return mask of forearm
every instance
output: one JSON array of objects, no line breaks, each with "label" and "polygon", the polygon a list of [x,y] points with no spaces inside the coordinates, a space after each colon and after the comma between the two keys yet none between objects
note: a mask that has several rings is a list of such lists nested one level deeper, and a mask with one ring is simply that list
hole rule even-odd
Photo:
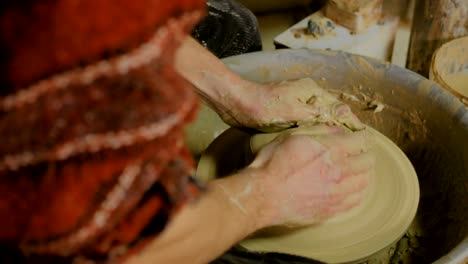
[{"label": "forearm", "polygon": [[205,48],[198,43],[194,38],[187,37],[178,50],[175,61],[176,70],[187,80],[192,83],[197,91],[209,105],[222,112],[228,111],[232,107],[240,107],[243,103],[242,98],[249,83],[232,71],[220,60]]},{"label": "forearm", "polygon": [[214,181],[209,185],[209,190],[198,202],[186,206],[178,213],[160,236],[155,241],[150,243],[141,254],[131,259],[129,264],[164,263],[190,263],[194,264],[201,263],[206,263],[220,255],[234,244],[259,228],[265,225],[267,221],[261,215],[263,205],[261,201],[250,195],[254,193],[252,189],[252,174],[244,172],[238,175]]}]

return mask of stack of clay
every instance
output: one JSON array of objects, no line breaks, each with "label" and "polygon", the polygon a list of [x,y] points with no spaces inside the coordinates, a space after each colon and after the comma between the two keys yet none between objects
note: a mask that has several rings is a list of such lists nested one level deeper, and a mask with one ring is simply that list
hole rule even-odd
[{"label": "stack of clay", "polygon": [[189,178],[193,165],[184,145],[182,127],[193,117],[197,104],[196,96],[191,89],[174,71],[172,62],[176,46],[202,14],[203,1],[195,0],[173,1],[151,0],[51,0],[47,1],[12,1],[0,4],[1,71],[0,126],[0,241],[2,246],[19,250],[31,259],[48,255],[47,261],[82,258],[107,260],[127,254],[130,244],[141,248],[142,233],[156,234],[177,206],[196,195],[197,189]]},{"label": "stack of clay", "polygon": [[325,15],[337,23],[347,28],[354,33],[361,33],[371,25],[374,25],[380,19],[382,12],[383,0],[331,0],[327,2],[325,10]]}]

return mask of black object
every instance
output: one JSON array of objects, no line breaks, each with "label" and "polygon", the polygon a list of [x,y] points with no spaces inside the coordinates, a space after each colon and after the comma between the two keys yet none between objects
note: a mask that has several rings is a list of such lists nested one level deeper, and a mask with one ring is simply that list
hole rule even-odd
[{"label": "black object", "polygon": [[257,20],[253,13],[243,5],[233,0],[207,0],[208,15],[193,29],[192,36],[219,58],[222,58],[235,55],[262,50],[262,46],[259,28]]},{"label": "black object", "polygon": [[290,255],[286,254],[276,253],[260,253],[250,252],[241,247],[234,247],[222,256],[209,264],[325,264],[325,263],[297,256]]}]

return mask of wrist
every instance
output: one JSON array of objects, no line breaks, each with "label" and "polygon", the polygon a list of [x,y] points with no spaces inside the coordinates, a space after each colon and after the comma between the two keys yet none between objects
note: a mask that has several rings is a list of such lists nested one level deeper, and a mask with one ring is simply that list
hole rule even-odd
[{"label": "wrist", "polygon": [[231,95],[234,100],[230,101],[231,103],[230,107],[234,107],[231,109],[237,109],[243,113],[247,113],[251,116],[258,116],[262,109],[264,95],[263,92],[264,92],[263,85],[261,84],[242,79],[242,80],[229,89],[233,91],[232,95]]},{"label": "wrist", "polygon": [[261,121],[263,116],[265,116],[265,103],[266,99],[265,90],[265,85],[245,80],[244,80],[228,85],[229,95],[224,98],[224,111],[217,111],[221,116],[225,122],[232,126],[239,126],[256,128]]},{"label": "wrist", "polygon": [[214,89],[217,93],[216,100],[220,105],[223,111],[223,112],[234,111],[239,111],[239,110],[243,112],[251,110],[253,105],[252,103],[254,95],[252,94],[256,92],[253,82],[248,81],[243,79],[239,76],[233,73],[232,75],[223,77],[213,76],[213,80],[212,82],[216,88]]},{"label": "wrist", "polygon": [[210,183],[210,189],[216,193],[221,205],[220,210],[228,211],[226,220],[233,223],[240,228],[239,233],[239,240],[262,228],[270,225],[271,221],[269,204],[267,199],[269,198],[264,192],[261,184],[261,171],[256,169],[249,168],[229,177],[217,180]]}]

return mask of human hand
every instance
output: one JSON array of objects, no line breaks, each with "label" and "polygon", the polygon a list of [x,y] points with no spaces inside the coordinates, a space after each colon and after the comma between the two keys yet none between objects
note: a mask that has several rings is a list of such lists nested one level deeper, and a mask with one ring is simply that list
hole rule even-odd
[{"label": "human hand", "polygon": [[266,199],[263,212],[264,226],[277,225],[301,225],[314,224],[341,212],[347,211],[359,204],[365,194],[365,190],[370,178],[373,174],[374,158],[369,150],[368,134],[366,130],[351,133],[339,127],[317,126],[304,130],[300,128],[289,130],[287,134],[283,134],[260,150],[254,161],[250,164],[249,168],[257,170],[259,177],[257,186],[261,196]]},{"label": "human hand", "polygon": [[230,125],[238,127],[248,127],[260,130],[266,132],[271,132],[280,130],[302,124],[320,124],[343,125],[354,131],[364,129],[364,125],[360,121],[351,111],[348,105],[341,102],[335,97],[319,86],[310,78],[267,84],[259,84],[251,82],[244,82],[243,96],[241,100],[233,100],[233,105],[227,107],[226,111],[218,111],[223,120]]}]

